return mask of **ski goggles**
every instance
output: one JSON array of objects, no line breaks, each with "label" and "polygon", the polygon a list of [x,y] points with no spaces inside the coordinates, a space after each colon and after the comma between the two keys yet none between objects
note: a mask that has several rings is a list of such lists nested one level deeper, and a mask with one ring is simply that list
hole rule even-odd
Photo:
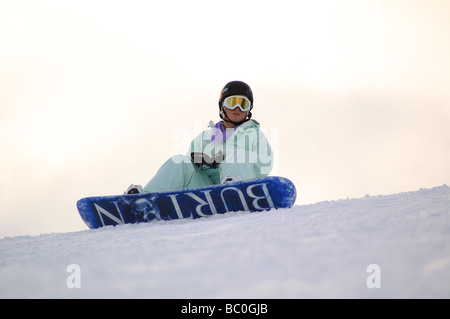
[{"label": "ski goggles", "polygon": [[242,112],[247,112],[251,110],[251,103],[249,99],[247,97],[238,95],[234,95],[228,97],[224,99],[223,103],[223,107],[227,109],[233,110],[239,107]]}]

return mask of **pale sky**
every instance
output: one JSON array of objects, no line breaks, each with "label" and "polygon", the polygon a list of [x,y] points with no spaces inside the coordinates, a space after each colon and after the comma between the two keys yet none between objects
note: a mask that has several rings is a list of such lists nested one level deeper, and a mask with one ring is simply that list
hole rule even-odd
[{"label": "pale sky", "polygon": [[213,121],[219,121],[217,102],[221,88],[230,80],[243,80],[252,87],[255,99],[254,118],[259,121],[276,153],[275,167],[272,174],[287,177],[297,185],[297,205],[373,195],[389,194],[450,184],[450,21],[450,0],[366,0],[192,1],[0,0],[0,237],[71,231],[86,229],[76,209],[76,201],[85,196],[120,194],[132,183],[145,185],[165,160],[174,154],[186,152],[191,139]]}]

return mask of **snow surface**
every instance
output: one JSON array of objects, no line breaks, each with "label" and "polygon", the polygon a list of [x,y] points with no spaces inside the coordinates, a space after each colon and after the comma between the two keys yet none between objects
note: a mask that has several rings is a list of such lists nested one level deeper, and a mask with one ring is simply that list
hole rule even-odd
[{"label": "snow surface", "polygon": [[[444,185],[439,187],[385,196],[368,196],[361,198],[326,202],[258,213],[238,212],[195,220],[183,220],[121,226],[67,233],[59,233],[5,238],[0,240],[0,298],[7,298],[267,298],[450,298],[450,187]],[[66,281],[73,273],[66,270],[72,263],[80,266],[80,288],[68,288]],[[374,274],[366,268],[373,264],[379,265],[378,277],[381,288],[368,288],[367,279]]]}]

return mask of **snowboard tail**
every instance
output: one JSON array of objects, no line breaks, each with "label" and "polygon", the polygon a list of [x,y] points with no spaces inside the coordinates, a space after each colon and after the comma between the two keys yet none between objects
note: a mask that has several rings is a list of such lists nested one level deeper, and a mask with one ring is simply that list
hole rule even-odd
[{"label": "snowboard tail", "polygon": [[89,228],[93,229],[109,225],[117,225],[130,223],[149,222],[156,220],[168,220],[188,218],[198,218],[235,211],[247,211],[254,212],[282,208],[289,208],[294,205],[296,197],[296,190],[294,184],[288,179],[281,177],[267,177],[260,179],[243,181],[201,188],[170,192],[129,195],[89,197],[81,199],[77,202],[77,207],[81,217]]}]

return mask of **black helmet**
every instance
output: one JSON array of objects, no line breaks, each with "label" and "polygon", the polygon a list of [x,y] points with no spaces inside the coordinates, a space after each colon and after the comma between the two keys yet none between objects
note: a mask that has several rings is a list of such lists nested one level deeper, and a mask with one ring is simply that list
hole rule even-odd
[{"label": "black helmet", "polygon": [[[244,82],[240,81],[231,81],[225,85],[221,92],[221,94],[218,102],[219,106],[220,113],[220,117],[226,121],[232,122],[234,124],[239,125],[246,121],[250,119],[252,115],[251,111],[253,107],[253,94],[251,89],[249,85]],[[222,104],[225,98],[235,95],[241,95],[246,97],[250,100],[251,104],[250,109],[248,112],[247,118],[243,121],[239,123],[233,122],[228,119],[223,109]]]}]

